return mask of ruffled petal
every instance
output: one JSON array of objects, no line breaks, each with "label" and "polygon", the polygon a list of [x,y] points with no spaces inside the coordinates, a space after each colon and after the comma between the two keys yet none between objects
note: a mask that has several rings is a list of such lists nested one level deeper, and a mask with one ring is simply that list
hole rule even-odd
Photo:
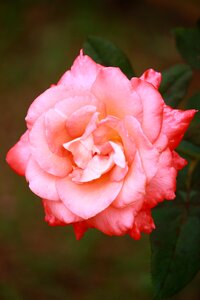
[{"label": "ruffled petal", "polygon": [[133,89],[130,82],[127,77],[123,74],[119,68],[108,67],[100,70],[94,83],[91,90],[94,95],[95,95],[97,99],[104,102],[106,106],[107,115],[112,115],[117,117],[122,118],[127,115],[132,115],[141,120],[142,114],[142,105],[140,99]]},{"label": "ruffled petal", "polygon": [[145,71],[140,78],[141,79],[147,82],[152,84],[156,89],[158,89],[160,85],[162,77],[161,73],[157,72],[156,71],[152,69],[149,69]]},{"label": "ruffled petal", "polygon": [[45,133],[45,115],[43,114],[42,116],[37,119],[32,128],[29,135],[31,153],[38,164],[44,171],[50,174],[61,177],[66,176],[72,169],[72,164],[70,158],[67,154],[66,150],[66,155],[62,157],[57,155],[50,150],[47,141]]},{"label": "ruffled petal", "polygon": [[99,71],[103,67],[95,62],[88,56],[83,54],[83,51],[81,50],[79,55],[75,60],[71,68],[71,70],[66,72],[61,78],[58,83],[58,85],[64,85],[68,87],[68,88],[79,89],[90,89],[90,88],[95,80],[97,75]]},{"label": "ruffled petal", "polygon": [[89,227],[90,226],[95,227],[104,233],[108,235],[113,235],[120,236],[125,234],[132,228],[134,220],[134,214],[133,210],[131,206],[125,207],[127,208],[118,209],[110,206],[106,209],[92,218],[88,220]]},{"label": "ruffled petal", "polygon": [[157,148],[158,147],[162,150],[166,147],[166,143],[164,142],[163,141],[163,136],[166,136],[168,141],[167,146],[172,150],[176,148],[182,139],[184,134],[188,127],[195,114],[197,111],[193,109],[184,111],[176,109],[172,109],[172,108],[166,105],[164,105],[163,117],[162,128],[159,136],[158,139],[155,144]]},{"label": "ruffled petal", "polygon": [[60,199],[57,191],[56,184],[57,177],[54,176],[47,173],[41,169],[35,161],[31,158],[28,163],[25,176],[27,180],[29,183],[29,187],[33,193],[42,198],[55,201]]},{"label": "ruffled petal", "polygon": [[29,137],[29,134],[28,129],[21,137],[19,141],[9,150],[6,157],[6,161],[15,172],[22,176],[24,176],[28,161],[30,157]]},{"label": "ruffled petal", "polygon": [[162,123],[163,112],[163,108],[164,102],[160,94],[155,88],[153,85],[138,78],[132,78],[131,81],[133,88],[137,94],[143,106],[143,114],[141,124],[143,130],[145,134],[152,143],[156,140],[160,132]]},{"label": "ruffled petal", "polygon": [[141,210],[135,217],[135,218],[133,227],[130,232],[130,236],[136,240],[139,240],[141,237],[141,232],[150,233],[151,233],[154,228],[155,230],[155,225],[151,215],[151,211],[149,210]]},{"label": "ruffled petal", "polygon": [[69,177],[64,178],[57,181],[57,188],[60,198],[63,202],[67,208],[68,208],[75,214],[85,219],[91,218],[92,217],[106,208],[111,204],[118,194],[122,186],[122,182],[111,182],[108,177],[110,175],[103,175],[100,179],[87,183],[81,184],[77,184],[72,181]]},{"label": "ruffled petal", "polygon": [[65,225],[80,221],[82,220],[81,218],[75,215],[69,210],[65,207],[63,203],[59,201],[50,201],[44,198],[43,203],[45,211],[45,221],[49,223],[49,225],[53,226],[60,225]]},{"label": "ruffled petal", "polygon": [[175,198],[176,182],[177,171],[174,165],[173,157],[171,151],[167,149],[161,153],[159,160],[159,165],[158,170],[156,174],[152,179],[150,183],[148,184],[146,188],[146,192],[145,203],[147,207],[151,208],[153,207],[165,199],[167,200],[171,200]]}]

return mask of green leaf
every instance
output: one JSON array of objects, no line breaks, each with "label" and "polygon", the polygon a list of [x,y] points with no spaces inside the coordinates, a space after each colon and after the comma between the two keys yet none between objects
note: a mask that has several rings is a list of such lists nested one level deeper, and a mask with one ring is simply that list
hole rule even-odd
[{"label": "green leaf", "polygon": [[188,86],[192,76],[192,72],[191,68],[187,65],[182,64],[178,64],[163,71],[162,74],[162,81],[159,90],[163,97],[167,105],[169,105],[175,108],[184,97],[187,91]]},{"label": "green leaf", "polygon": [[172,296],[182,289],[188,283],[189,283],[199,270],[200,268],[200,175],[200,162],[195,169],[192,176],[189,166],[182,170],[179,175],[177,196],[175,201],[165,201],[153,210],[153,215],[157,229],[152,233],[150,238],[151,242],[152,256],[152,279],[155,292],[154,300],[167,298]]},{"label": "green leaf", "polygon": [[98,63],[99,63],[105,66],[110,66],[119,67],[121,70],[129,79],[135,75],[130,62],[126,56],[122,51],[122,50],[115,46],[114,44],[107,40],[105,40],[99,37],[89,36],[85,42],[83,46],[84,53],[88,55]]},{"label": "green leaf", "polygon": [[[186,109],[195,109],[199,110],[196,114],[189,127],[185,135],[185,139],[195,145],[200,147],[200,92],[198,92],[190,98],[187,102]],[[200,152],[199,153],[200,155]]]},{"label": "green leaf", "polygon": [[190,64],[194,69],[200,69],[200,26],[199,26],[195,28],[177,28],[173,30],[174,34],[175,34],[176,44],[179,51],[182,56],[186,62]]}]

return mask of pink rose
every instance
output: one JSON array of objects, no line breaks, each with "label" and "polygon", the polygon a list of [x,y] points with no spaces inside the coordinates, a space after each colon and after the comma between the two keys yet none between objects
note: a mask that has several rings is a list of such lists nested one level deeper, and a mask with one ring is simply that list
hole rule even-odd
[{"label": "pink rose", "polygon": [[174,199],[175,195],[177,171],[185,166],[186,162],[174,150],[181,140],[190,122],[195,114],[195,110],[183,111],[171,108],[165,104],[158,90],[161,79],[161,74],[151,69],[147,70],[140,78],[133,78],[129,81],[119,68],[101,66],[81,52],[70,70],[65,73],[57,84],[48,89],[35,100],[31,105],[26,116],[27,130],[18,142],[7,154],[7,163],[19,174],[25,176],[31,190],[37,195],[42,198],[46,216],[45,220],[51,225],[73,225],[78,240],[88,228],[96,228],[108,235],[121,235],[128,234],[135,239],[139,239],[142,232],[150,233],[155,227],[151,214],[151,208],[165,199]]}]

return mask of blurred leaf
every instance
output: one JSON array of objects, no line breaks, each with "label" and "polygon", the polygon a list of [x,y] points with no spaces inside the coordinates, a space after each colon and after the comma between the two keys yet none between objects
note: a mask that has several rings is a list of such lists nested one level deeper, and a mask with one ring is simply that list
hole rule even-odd
[{"label": "blurred leaf", "polygon": [[178,187],[177,196],[175,201],[166,201],[153,210],[153,215],[157,229],[151,234],[152,264],[152,277],[155,293],[154,300],[170,297],[174,295],[189,283],[196,274],[200,268],[200,175],[200,162],[195,169],[191,178],[189,167],[183,169],[180,173],[178,179]]},{"label": "blurred leaf", "polygon": [[177,148],[177,151],[181,153],[181,154],[185,154],[194,159],[200,159],[200,147],[188,141],[184,140],[183,139]]},{"label": "blurred leaf", "polygon": [[163,97],[167,105],[169,105],[175,108],[184,97],[187,91],[188,86],[192,76],[192,72],[191,68],[187,65],[182,64],[178,64],[167,69],[162,72],[162,81],[159,90]]},{"label": "blurred leaf", "polygon": [[[200,92],[198,92],[190,98],[187,103],[186,108],[187,109],[195,109],[199,110],[199,112],[197,112],[185,135],[185,139],[190,142],[197,146],[200,146],[200,96]],[[200,152],[199,153],[200,155]]]},{"label": "blurred leaf", "polygon": [[89,36],[83,46],[84,53],[88,55],[98,63],[99,63],[105,66],[110,66],[119,67],[121,70],[129,79],[135,75],[130,62],[126,56],[122,51],[122,50],[115,46],[114,44],[107,40],[103,39],[99,37]]},{"label": "blurred leaf", "polygon": [[188,63],[195,69],[200,69],[200,25],[198,24],[199,25],[195,28],[178,28],[174,29],[174,32],[176,40],[176,44],[178,49],[180,53],[187,63]]}]

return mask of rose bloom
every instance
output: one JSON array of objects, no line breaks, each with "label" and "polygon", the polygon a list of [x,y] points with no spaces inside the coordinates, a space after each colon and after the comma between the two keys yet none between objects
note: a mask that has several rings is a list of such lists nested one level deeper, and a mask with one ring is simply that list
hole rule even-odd
[{"label": "rose bloom", "polygon": [[31,104],[26,117],[27,129],[15,146],[7,153],[7,163],[19,174],[25,176],[33,193],[42,198],[45,214],[45,220],[51,225],[73,225],[76,237],[80,239],[88,228],[96,228],[108,235],[121,235],[128,234],[135,239],[140,239],[141,232],[150,233],[155,227],[151,214],[151,209],[164,199],[171,200],[175,198],[176,180],[177,172],[186,165],[186,161],[177,154],[174,150],[181,140],[196,111],[192,110],[185,111],[173,109],[165,104],[158,90],[161,79],[161,74],[151,69],[147,70],[140,78],[133,77],[130,81],[119,68],[111,67],[105,67],[96,63],[81,51],[79,55],[74,62],[72,68],[63,75],[57,84],[52,86],[43,93]]}]

